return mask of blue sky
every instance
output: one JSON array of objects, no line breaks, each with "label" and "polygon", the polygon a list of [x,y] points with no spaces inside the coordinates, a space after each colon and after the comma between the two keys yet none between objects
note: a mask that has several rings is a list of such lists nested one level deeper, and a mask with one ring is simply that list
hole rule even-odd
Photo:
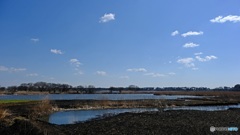
[{"label": "blue sky", "polygon": [[58,83],[67,83],[74,86],[79,85],[94,85],[98,87],[123,86],[136,85],[141,87],[150,86],[158,87],[177,86],[187,86],[208,87],[212,88],[220,86],[229,86],[231,87],[240,82],[240,56],[239,52],[240,48],[240,0],[235,0],[227,1],[211,0],[207,1],[203,0],[192,1],[192,0],[177,1],[173,0],[136,0],[132,1],[126,0],[116,1],[108,0],[104,1],[94,0],[74,0],[70,1],[62,0],[10,0],[0,0],[0,86],[18,85],[25,82],[33,82],[42,81]]}]

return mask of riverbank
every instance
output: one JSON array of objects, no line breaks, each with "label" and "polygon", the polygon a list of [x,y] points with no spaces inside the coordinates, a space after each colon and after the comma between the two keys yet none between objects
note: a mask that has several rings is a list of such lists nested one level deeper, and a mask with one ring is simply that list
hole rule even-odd
[{"label": "riverbank", "polygon": [[[233,109],[222,111],[216,111],[212,112],[206,111],[185,111],[181,110],[175,111],[163,111],[163,108],[181,106],[198,106],[221,105],[240,104],[240,98],[235,94],[225,96],[220,94],[213,97],[190,99],[184,99],[168,100],[160,99],[132,100],[109,100],[105,99],[99,100],[57,100],[29,101],[23,102],[13,101],[0,103],[0,114],[3,109],[4,115],[0,119],[0,134],[8,135],[17,134],[34,134],[38,135],[51,134],[64,134],[62,135],[75,134],[164,134],[210,134],[210,126],[221,127],[236,127],[240,128],[240,109]],[[132,113],[126,113],[95,120],[69,125],[56,125],[48,123],[48,115],[54,111],[76,109],[84,110],[85,109],[105,109],[107,108],[159,108],[160,111],[156,112]],[[235,134],[234,132],[217,132],[224,134]]]},{"label": "riverbank", "polygon": [[[87,122],[69,125],[58,125],[50,124],[44,121],[37,120],[21,119],[16,119],[14,123],[10,126],[5,126],[1,121],[0,129],[0,133],[5,135],[20,134],[29,135],[33,134],[38,135],[43,135],[47,134],[56,135],[70,135],[68,134],[76,135],[81,134],[94,135],[98,134],[99,135],[114,134],[119,135],[124,134],[135,135],[158,134],[164,135],[173,134],[189,134],[193,135],[204,134],[211,134],[210,129],[211,126],[218,127],[240,127],[240,109],[233,109],[235,110],[221,111],[216,112],[196,111],[177,111],[155,112],[133,113],[128,113],[120,114],[116,116],[112,116],[102,119],[89,121]],[[240,132],[215,131],[215,134],[239,134]]]}]

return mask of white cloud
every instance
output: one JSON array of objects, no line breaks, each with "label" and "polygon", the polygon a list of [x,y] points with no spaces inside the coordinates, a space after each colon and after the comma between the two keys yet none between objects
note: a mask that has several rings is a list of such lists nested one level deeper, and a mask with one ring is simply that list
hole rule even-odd
[{"label": "white cloud", "polygon": [[177,75],[175,74],[177,73],[171,72],[167,74],[174,76],[172,75]]},{"label": "white cloud", "polygon": [[189,31],[189,32],[181,34],[183,37],[192,36],[203,35],[203,32],[201,31],[198,32],[194,31]]},{"label": "white cloud", "polygon": [[78,59],[70,59],[70,63],[76,66],[77,67],[79,67],[81,64]]},{"label": "white cloud", "polygon": [[177,62],[181,64],[183,64],[187,67],[195,67],[195,66],[194,62],[193,64],[194,60],[193,58],[181,58],[183,59],[178,59]]},{"label": "white cloud", "polygon": [[198,53],[194,53],[194,55],[200,55],[204,53],[200,52]]},{"label": "white cloud", "polygon": [[11,72],[18,72],[25,71],[28,69],[24,68],[15,68],[13,67],[9,68],[4,66],[0,66],[0,71]]},{"label": "white cloud", "polygon": [[107,73],[104,71],[97,71],[96,74],[98,75],[105,76]]},{"label": "white cloud", "polygon": [[122,76],[119,78],[124,79],[129,79],[129,76]]},{"label": "white cloud", "polygon": [[0,66],[0,71],[8,71],[8,68],[4,66]]},{"label": "white cloud", "polygon": [[76,75],[83,75],[84,74],[81,70],[77,69],[76,70],[75,76]]},{"label": "white cloud", "polygon": [[83,64],[78,61],[80,60],[73,58],[75,59],[70,59],[69,63],[70,62],[74,67],[75,65],[75,73],[73,74],[77,75],[81,75],[84,74],[80,69],[80,65],[81,65]]},{"label": "white cloud", "polygon": [[39,38],[31,38],[30,40],[35,43],[39,42]]},{"label": "white cloud", "polygon": [[224,23],[228,21],[231,22],[235,23],[240,22],[240,16],[234,15],[230,15],[223,17],[224,16],[219,16],[215,18],[210,20],[210,22],[215,23]]},{"label": "white cloud", "polygon": [[175,36],[179,34],[179,32],[177,30],[173,32],[172,31],[171,36]]},{"label": "white cloud", "polygon": [[146,72],[148,71],[144,68],[133,68],[131,69],[127,69],[127,71],[132,72]]},{"label": "white cloud", "polygon": [[27,74],[27,76],[31,77],[35,77],[39,75],[36,73],[30,73],[32,74]]},{"label": "white cloud", "polygon": [[196,44],[191,42],[192,43],[187,43],[182,46],[185,48],[192,48],[200,46],[198,45],[200,44]]},{"label": "white cloud", "polygon": [[54,49],[52,49],[49,51],[55,54],[62,54],[64,53],[60,50]]},{"label": "white cloud", "polygon": [[105,14],[101,17],[99,22],[101,23],[105,23],[110,21],[115,20],[115,14],[111,13],[107,14]]},{"label": "white cloud", "polygon": [[166,76],[166,75],[158,73],[145,73],[147,74],[143,74],[147,76],[158,77],[162,77]]},{"label": "white cloud", "polygon": [[213,55],[209,55],[211,56],[207,56],[204,58],[199,57],[201,56],[197,56],[195,57],[198,61],[203,62],[209,61],[215,59],[217,59],[217,57]]},{"label": "white cloud", "polygon": [[195,67],[193,68],[192,69],[192,70],[196,70],[200,69]]}]

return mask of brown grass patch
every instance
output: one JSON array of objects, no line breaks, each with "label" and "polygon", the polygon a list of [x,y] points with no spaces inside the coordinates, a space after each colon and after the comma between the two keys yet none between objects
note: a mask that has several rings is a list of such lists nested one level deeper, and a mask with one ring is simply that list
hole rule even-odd
[{"label": "brown grass patch", "polygon": [[32,108],[32,113],[30,114],[30,118],[37,118],[42,116],[47,115],[52,112],[54,108],[50,102],[51,101],[47,98],[45,98],[45,99],[41,101],[36,105]]},{"label": "brown grass patch", "polygon": [[2,119],[6,117],[11,115],[10,111],[7,109],[0,108],[0,119]]}]

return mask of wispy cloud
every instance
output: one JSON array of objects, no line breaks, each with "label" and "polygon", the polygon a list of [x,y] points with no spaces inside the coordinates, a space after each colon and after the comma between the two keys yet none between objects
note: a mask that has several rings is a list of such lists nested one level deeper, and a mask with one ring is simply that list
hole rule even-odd
[{"label": "wispy cloud", "polygon": [[75,59],[70,59],[70,63],[76,66],[77,67],[79,67],[81,64],[78,59],[73,58]]},{"label": "wispy cloud", "polygon": [[149,76],[156,77],[165,77],[166,75],[158,73],[147,73],[143,75]]},{"label": "wispy cloud", "polygon": [[75,68],[75,72],[76,70],[75,75],[80,75],[84,74],[80,69],[80,65],[82,65],[82,63],[80,63],[78,59],[74,58],[75,59],[70,59],[69,63],[70,62]]},{"label": "wispy cloud", "polygon": [[40,76],[36,73],[30,73],[32,74],[27,74],[27,76],[32,77]]},{"label": "wispy cloud", "polygon": [[194,55],[200,55],[204,53],[200,52],[198,53],[194,53]]},{"label": "wispy cloud", "polygon": [[240,22],[240,16],[234,15],[230,15],[223,17],[224,16],[219,16],[215,18],[210,20],[210,22],[215,23],[220,23],[231,22],[235,23]]},{"label": "wispy cloud", "polygon": [[187,67],[193,67],[191,68],[195,67],[195,64],[193,63],[194,61],[194,59],[189,57],[190,58],[186,58],[178,59],[177,62],[178,63],[185,65]]},{"label": "wispy cloud", "polygon": [[4,66],[0,66],[0,71],[8,71],[8,68]]},{"label": "wispy cloud", "polygon": [[172,31],[171,36],[175,36],[179,34],[179,31],[177,30],[173,32]]},{"label": "wispy cloud", "polygon": [[132,69],[127,69],[128,72],[146,72],[148,71],[144,68],[130,68]]},{"label": "wispy cloud", "polygon": [[101,17],[99,22],[101,23],[105,23],[110,21],[115,20],[115,14],[111,13],[107,13],[109,14],[105,14]]},{"label": "wispy cloud", "polygon": [[177,74],[173,72],[169,72],[171,73],[169,73],[167,74],[172,76]]},{"label": "wispy cloud", "polygon": [[107,73],[104,71],[97,71],[96,74],[98,75],[105,76]]},{"label": "wispy cloud", "polygon": [[81,70],[77,68],[78,69],[74,69],[76,70],[75,75],[83,75],[84,74],[82,70],[81,72]]},{"label": "wispy cloud", "polygon": [[121,79],[129,79],[129,76],[120,76]]},{"label": "wispy cloud", "polygon": [[182,46],[185,48],[192,48],[200,46],[198,45],[200,44],[196,44],[191,42],[192,43],[187,43]]},{"label": "wispy cloud", "polygon": [[51,49],[50,52],[56,54],[62,54],[64,53],[60,50],[55,49]]},{"label": "wispy cloud", "polygon": [[183,37],[192,36],[203,35],[203,32],[202,31],[196,32],[198,31],[191,31],[181,34]]},{"label": "wispy cloud", "polygon": [[0,66],[0,71],[7,72],[18,72],[25,71],[28,69],[24,68],[17,68],[11,67],[9,68],[4,66]]},{"label": "wispy cloud", "polygon": [[198,60],[198,61],[203,62],[209,61],[215,59],[217,59],[217,57],[213,55],[209,55],[211,56],[205,56],[207,57],[203,58],[199,56],[194,57]]},{"label": "wispy cloud", "polygon": [[194,67],[193,66],[192,70],[198,70],[200,68]]},{"label": "wispy cloud", "polygon": [[30,40],[35,43],[39,42],[40,41],[39,38],[31,38]]}]

